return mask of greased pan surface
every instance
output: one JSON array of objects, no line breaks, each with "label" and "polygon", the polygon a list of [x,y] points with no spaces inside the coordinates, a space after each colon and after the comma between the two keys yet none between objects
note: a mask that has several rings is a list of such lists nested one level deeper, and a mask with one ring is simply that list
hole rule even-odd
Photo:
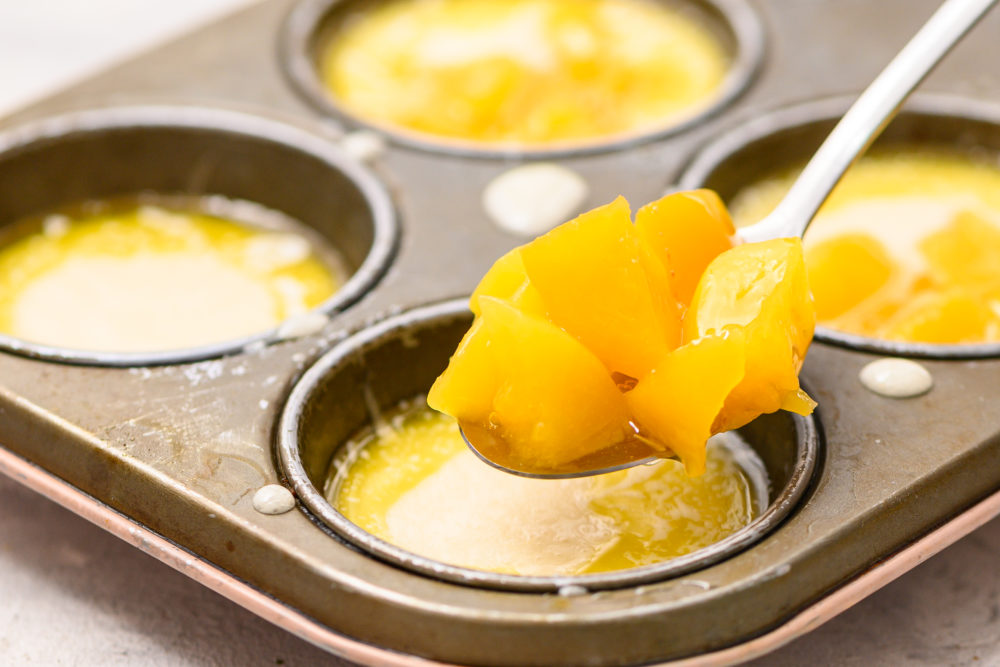
[{"label": "greased pan surface", "polygon": [[[318,624],[365,644],[443,662],[471,664],[643,664],[691,656],[740,644],[779,626],[795,614],[1000,489],[1000,417],[986,407],[1000,399],[1000,360],[926,360],[936,382],[931,393],[899,402],[875,397],[857,383],[857,372],[874,354],[817,342],[805,367],[804,380],[821,403],[822,455],[811,487],[790,517],[762,541],[732,557],[683,577],[576,596],[489,590],[416,574],[381,561],[333,537],[304,511],[265,517],[251,507],[253,490],[280,479],[273,448],[280,411],[300,374],[336,341],[392,314],[466,295],[493,259],[523,240],[502,233],[487,220],[479,204],[483,186],[513,160],[435,152],[392,144],[371,169],[389,192],[401,231],[396,251],[377,283],[315,335],[199,362],[123,368],[75,365],[5,353],[0,356],[0,442],[14,452]],[[586,177],[591,189],[588,207],[624,193],[635,204],[653,199],[674,181],[701,144],[765,110],[860,89],[933,9],[931,2],[785,2],[753,2],[764,26],[766,58],[744,94],[697,127],[659,140],[559,160]],[[292,3],[276,0],[259,5],[4,120],[7,131],[33,119],[112,106],[205,107],[245,113],[293,125],[333,152],[340,132],[338,121],[315,111],[285,79],[276,44]],[[1000,84],[988,66],[1000,56],[1000,16],[990,16],[925,84],[925,89],[1000,103]]]}]

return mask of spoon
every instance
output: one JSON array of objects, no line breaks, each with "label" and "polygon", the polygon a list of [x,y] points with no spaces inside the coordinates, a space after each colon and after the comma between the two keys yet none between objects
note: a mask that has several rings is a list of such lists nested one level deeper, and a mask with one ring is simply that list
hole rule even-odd
[{"label": "spoon", "polygon": [[[846,171],[865,151],[894,117],[905,100],[937,64],[998,0],[946,0],[916,34],[858,98],[830,133],[775,209],[761,221],[738,230],[744,242],[756,242],[778,238],[801,237],[823,203]],[[483,461],[505,472],[525,477],[549,479],[579,477],[602,474],[675,456],[661,445],[644,438],[636,431],[635,436],[555,469],[532,469],[509,459],[507,445],[489,429],[460,422],[462,436],[469,448]]]}]

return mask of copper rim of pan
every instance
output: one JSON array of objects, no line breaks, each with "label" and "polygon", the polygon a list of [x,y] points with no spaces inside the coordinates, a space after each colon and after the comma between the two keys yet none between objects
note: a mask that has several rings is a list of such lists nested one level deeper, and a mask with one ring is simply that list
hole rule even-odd
[{"label": "copper rim of pan", "polygon": [[672,4],[683,4],[701,12],[732,45],[732,59],[728,73],[716,93],[710,100],[667,122],[662,126],[614,135],[533,148],[524,146],[508,147],[489,143],[435,136],[392,125],[375,123],[339,104],[323,85],[317,73],[316,52],[327,36],[323,31],[328,21],[348,0],[301,0],[289,13],[279,38],[278,50],[283,71],[300,95],[319,111],[341,121],[350,128],[375,130],[399,145],[432,152],[469,157],[502,159],[521,158],[562,158],[618,151],[675,135],[700,124],[732,103],[749,87],[759,68],[765,49],[765,32],[758,16],[748,3],[732,0],[671,0]]},{"label": "copper rim of pan", "polygon": [[[36,147],[54,145],[62,140],[120,130],[137,131],[160,129],[175,129],[214,133],[276,145],[315,161],[345,177],[369,207],[372,230],[372,241],[364,260],[337,291],[314,309],[331,316],[343,311],[367,293],[387,270],[398,246],[399,228],[391,198],[373,174],[321,135],[286,123],[239,111],[193,106],[144,105],[99,108],[76,111],[29,122],[3,131],[0,135],[0,157]],[[150,352],[120,353],[79,350],[34,343],[0,333],[0,350],[51,361],[74,364],[119,367],[144,366],[191,362],[236,353],[250,346],[276,340],[278,331],[277,327],[256,334],[196,347]]]},{"label": "copper rim of pan", "polygon": [[[817,139],[815,145],[805,145],[806,153],[795,157],[804,161],[853,102],[853,97],[836,96],[783,107],[763,114],[755,113],[752,119],[736,124],[702,147],[682,171],[674,189],[717,188],[713,179],[721,168],[744,152],[751,152],[755,145],[766,140],[780,140],[781,136],[796,132],[806,133],[812,130]],[[1000,106],[959,96],[923,93],[913,97],[876,143],[876,147],[892,143],[909,146],[928,145],[970,150],[980,148],[976,141],[986,127],[995,128],[996,136],[990,150],[1000,154]],[[951,360],[1000,357],[1000,343],[941,344],[915,343],[885,340],[840,331],[824,326],[817,326],[815,340],[843,347],[892,356]],[[945,121],[960,121],[953,137],[947,141],[938,136],[912,132],[912,128],[930,128]],[[764,171],[794,164],[795,160],[763,165],[755,163],[755,168]],[[722,192],[724,199],[733,192]]]},{"label": "copper rim of pan", "polygon": [[277,438],[277,458],[284,475],[313,519],[350,543],[376,558],[433,578],[481,588],[533,592],[558,592],[568,586],[592,590],[623,588],[677,577],[702,569],[734,555],[756,543],[776,528],[792,511],[803,497],[818,466],[821,437],[816,418],[793,415],[795,435],[795,460],[785,486],[774,495],[769,505],[755,521],[719,542],[684,556],[653,565],[605,573],[570,576],[536,576],[501,574],[451,565],[415,554],[383,541],[354,524],[332,506],[312,481],[303,465],[299,432],[304,420],[315,407],[310,404],[313,395],[325,378],[356,361],[367,351],[420,329],[472,320],[465,298],[415,309],[387,319],[345,339],[320,358],[296,383],[281,413]]}]

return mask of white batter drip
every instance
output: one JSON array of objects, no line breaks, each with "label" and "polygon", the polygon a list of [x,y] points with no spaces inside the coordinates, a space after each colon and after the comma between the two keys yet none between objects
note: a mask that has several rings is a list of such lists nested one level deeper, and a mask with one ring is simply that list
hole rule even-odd
[{"label": "white batter drip", "polygon": [[516,167],[502,174],[489,183],[483,194],[483,205],[490,218],[503,230],[517,235],[535,237],[568,220],[579,211],[590,191],[585,180],[577,173],[565,167],[550,163],[535,163]]},{"label": "white batter drip", "polygon": [[871,391],[877,394],[892,398],[907,398],[921,395],[929,391],[933,385],[933,379],[929,371],[919,363],[907,359],[893,358],[883,358],[872,362],[863,367],[859,375],[862,384]]},{"label": "white batter drip", "polygon": [[329,317],[324,313],[317,311],[309,311],[304,313],[300,313],[285,320],[278,328],[276,335],[277,340],[291,340],[319,333],[329,322]]},{"label": "white batter drip", "polygon": [[293,495],[286,487],[276,484],[272,484],[261,487],[254,495],[252,501],[254,509],[261,513],[269,515],[276,515],[285,513],[291,510],[295,507],[295,500]]},{"label": "white batter drip", "polygon": [[386,150],[386,141],[381,134],[367,130],[359,130],[344,135],[340,141],[340,145],[343,150],[359,161],[368,163],[377,160]]}]

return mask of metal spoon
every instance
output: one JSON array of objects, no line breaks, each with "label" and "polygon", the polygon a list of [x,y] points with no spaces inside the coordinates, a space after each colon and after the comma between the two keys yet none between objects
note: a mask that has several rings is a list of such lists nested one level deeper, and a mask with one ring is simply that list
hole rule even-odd
[{"label": "metal spoon", "polygon": [[[802,236],[818,210],[846,171],[865,151],[894,117],[904,101],[937,64],[998,0],[946,0],[917,33],[858,98],[807,164],[779,205],[764,219],[739,231],[741,238],[747,242]],[[556,469],[533,469],[505,457],[506,445],[488,429],[461,423],[463,438],[473,452],[487,463],[503,471],[520,476],[545,479],[579,477],[606,473],[667,458],[675,458],[669,450],[644,439],[639,435]]]}]

